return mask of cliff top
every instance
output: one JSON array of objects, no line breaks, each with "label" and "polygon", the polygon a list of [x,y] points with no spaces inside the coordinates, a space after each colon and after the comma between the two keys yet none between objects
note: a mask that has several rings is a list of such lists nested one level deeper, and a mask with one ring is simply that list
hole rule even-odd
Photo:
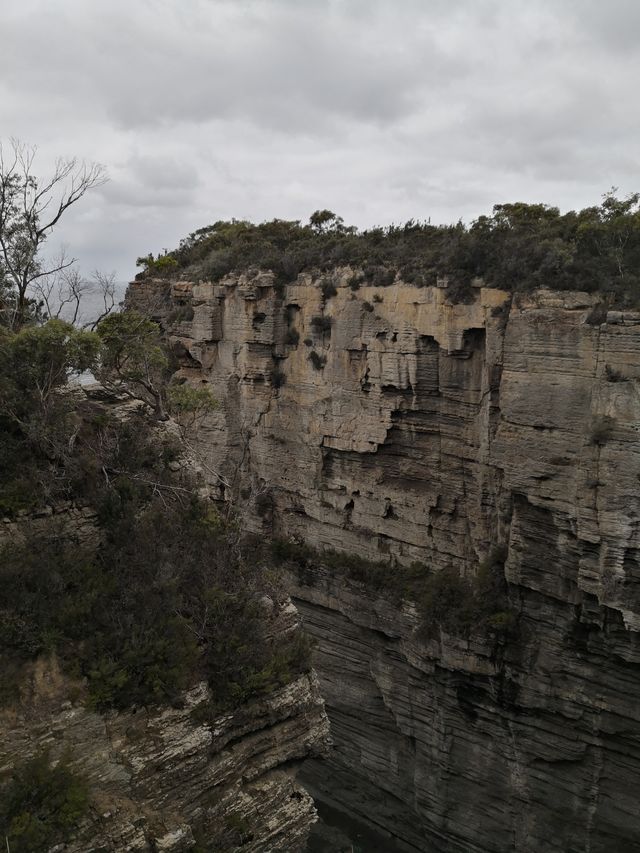
[{"label": "cliff top", "polygon": [[403,281],[422,287],[445,282],[453,302],[471,299],[472,285],[480,280],[486,285],[508,291],[528,291],[542,286],[557,290],[599,292],[615,304],[636,305],[640,291],[640,194],[618,199],[614,191],[605,195],[600,205],[561,214],[558,208],[542,204],[515,203],[495,205],[491,216],[481,216],[469,225],[460,222],[447,226],[411,220],[405,224],[361,230],[344,224],[342,218],[327,210],[314,212],[307,224],[277,219],[259,224],[236,220],[220,221],[197,230],[181,241],[179,248],[154,258],[152,254],[137,260],[143,271],[138,276],[180,276],[217,280],[228,273],[258,267],[272,270],[278,284],[291,282],[303,271],[327,272],[340,265],[355,268],[353,287],[365,282],[381,286],[393,284],[398,274]]}]

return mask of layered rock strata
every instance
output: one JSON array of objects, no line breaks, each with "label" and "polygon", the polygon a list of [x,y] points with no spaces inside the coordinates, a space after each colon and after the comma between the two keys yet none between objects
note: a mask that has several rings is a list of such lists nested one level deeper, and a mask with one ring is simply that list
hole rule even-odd
[{"label": "layered rock strata", "polygon": [[103,714],[92,712],[81,699],[82,687],[61,676],[55,661],[41,661],[34,667],[21,707],[0,711],[0,774],[8,773],[11,767],[45,751],[52,762],[63,760],[88,782],[91,811],[72,840],[59,848],[72,853],[95,851],[183,852],[194,848],[198,840],[203,849],[281,853],[304,850],[309,830],[317,816],[310,794],[296,782],[296,770],[302,760],[326,751],[328,726],[315,675],[303,675],[263,700],[252,702],[235,712],[211,718],[206,705],[210,697],[205,683],[197,686],[184,697],[182,707]]},{"label": "layered rock strata", "polygon": [[640,314],[603,310],[596,295],[543,291],[517,296],[479,287],[472,303],[449,305],[444,288],[418,288],[399,282],[387,288],[356,286],[351,269],[318,279],[303,275],[292,285],[278,289],[269,274],[230,276],[219,283],[147,283],[130,288],[129,303],[142,308],[152,293],[170,329],[186,380],[207,383],[221,403],[199,435],[203,464],[220,497],[246,503],[252,529],[389,562],[389,573],[397,563],[422,562],[433,572],[452,567],[470,577],[495,546],[503,546],[511,606],[517,611],[517,631],[508,642],[440,635],[429,643],[419,639],[417,614],[411,605],[394,606],[322,565],[292,589],[309,629],[318,639],[316,662],[336,744],[329,761],[316,767],[311,781],[326,800],[387,832],[409,851],[640,851],[640,811],[636,805],[640,774],[640,440]]}]

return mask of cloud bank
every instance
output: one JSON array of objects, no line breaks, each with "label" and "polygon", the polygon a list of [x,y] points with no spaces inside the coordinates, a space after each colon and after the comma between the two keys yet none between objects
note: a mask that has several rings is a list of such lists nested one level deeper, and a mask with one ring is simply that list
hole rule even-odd
[{"label": "cloud bank", "polygon": [[120,278],[132,276],[137,255],[172,247],[191,230],[221,218],[307,218],[314,209],[329,207],[350,223],[367,226],[416,218],[445,222],[469,220],[502,201],[546,201],[566,209],[595,203],[612,184],[627,192],[640,188],[638,144],[640,117],[634,98],[640,67],[640,5],[630,0],[539,0],[534,4],[517,0],[193,0],[91,0],[4,0],[0,62],[0,137],[16,136],[39,147],[42,172],[57,154],[74,155],[106,164],[112,180],[75,209],[59,232],[86,269],[115,270]]}]

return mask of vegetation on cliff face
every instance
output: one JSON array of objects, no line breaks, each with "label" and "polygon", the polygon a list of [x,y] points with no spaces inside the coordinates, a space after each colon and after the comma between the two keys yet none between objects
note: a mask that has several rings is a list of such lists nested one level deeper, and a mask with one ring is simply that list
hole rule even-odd
[{"label": "vegetation on cliff face", "polygon": [[600,291],[615,300],[635,304],[640,297],[640,194],[618,198],[614,189],[603,197],[602,204],[561,214],[558,208],[546,205],[520,203],[495,205],[491,216],[481,216],[471,224],[437,225],[417,221],[360,231],[329,211],[315,212],[306,226],[297,221],[275,220],[256,225],[245,221],[220,221],[191,233],[175,250],[154,260],[153,256],[140,259],[144,274],[171,276],[181,272],[215,280],[228,273],[254,267],[273,270],[279,285],[293,280],[304,270],[328,271],[347,264],[363,272],[354,282],[354,288],[364,282],[385,286],[392,284],[397,273],[404,281],[421,286],[436,284],[437,279],[447,279],[452,300],[469,299],[472,280],[480,278],[489,286],[515,291],[543,286],[558,289]]},{"label": "vegetation on cliff face", "polygon": [[301,583],[313,586],[315,567],[324,566],[338,577],[345,577],[362,584],[374,594],[383,596],[392,603],[413,602],[420,616],[420,634],[426,639],[436,637],[441,630],[458,636],[481,635],[503,636],[513,631],[516,624],[515,612],[510,607],[504,571],[505,552],[503,548],[494,548],[482,562],[473,578],[462,578],[454,568],[434,573],[418,562],[409,566],[391,565],[386,561],[372,562],[356,555],[326,549],[318,551],[305,544],[277,538],[272,544],[272,553],[276,562],[287,566],[296,572]]},{"label": "vegetation on cliff face", "polygon": [[87,784],[64,763],[52,766],[46,753],[41,754],[13,769],[11,779],[0,799],[0,836],[10,853],[45,853],[55,846],[69,839],[80,821],[87,813],[89,805]]},{"label": "vegetation on cliff face", "polygon": [[[150,345],[116,333],[122,324],[109,321],[108,357],[103,359],[105,335],[81,332],[57,320],[41,326],[24,327],[18,332],[4,331],[0,340],[0,437],[2,474],[0,500],[3,513],[19,520],[19,535],[6,542],[0,555],[0,677],[5,701],[14,697],[25,664],[41,655],[55,653],[68,674],[85,682],[91,703],[98,709],[178,701],[180,692],[202,678],[210,682],[216,708],[230,708],[281,685],[308,665],[306,652],[296,638],[273,640],[270,618],[271,598],[281,595],[276,579],[258,550],[249,551],[242,545],[239,525],[219,517],[207,501],[198,496],[198,484],[178,460],[182,450],[175,432],[158,424],[156,398],[147,389],[147,353],[155,356],[159,375],[168,359],[161,351],[157,329],[148,329]],[[113,369],[114,351],[123,370],[116,371],[116,387],[128,389],[129,406],[107,406],[89,400],[66,383],[70,375],[91,366],[103,372]],[[213,405],[205,391],[167,386],[157,393],[181,419]],[[73,529],[54,508],[72,503],[89,512],[88,530]]]}]

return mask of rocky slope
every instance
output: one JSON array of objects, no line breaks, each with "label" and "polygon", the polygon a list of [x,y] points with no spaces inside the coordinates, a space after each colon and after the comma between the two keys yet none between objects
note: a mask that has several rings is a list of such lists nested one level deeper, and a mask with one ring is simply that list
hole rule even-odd
[{"label": "rocky slope", "polygon": [[378,827],[407,850],[464,851],[640,851],[637,787],[640,780],[640,541],[639,536],[640,314],[603,311],[595,295],[542,291],[517,296],[479,287],[472,303],[448,305],[443,287],[418,289],[400,282],[386,288],[351,287],[351,270],[339,270],[319,281],[305,275],[285,288],[275,288],[270,274],[231,276],[217,284],[144,282],[130,288],[129,303],[156,313],[171,329],[185,378],[209,384],[222,404],[200,436],[204,465],[222,498],[248,502],[253,529],[390,562],[388,568],[418,560],[437,571],[451,567],[470,577],[495,546],[502,546],[517,630],[509,641],[441,634],[429,642],[419,639],[417,614],[410,604],[399,607],[322,565],[292,589],[307,626],[318,639],[316,663],[331,720],[335,751],[309,775],[324,800]]},{"label": "rocky slope", "polygon": [[[310,828],[318,817],[312,799],[296,778],[303,761],[326,754],[329,743],[329,725],[315,672],[297,675],[288,683],[229,712],[216,711],[212,693],[205,680],[196,685],[171,706],[133,707],[126,711],[98,712],[92,708],[86,680],[70,678],[53,654],[19,666],[18,696],[2,684],[0,707],[0,812],[13,769],[22,767],[32,758],[45,756],[51,766],[61,761],[88,786],[89,812],[68,842],[54,848],[69,853],[138,851],[142,853],[182,853],[189,850],[267,853],[286,853],[305,850]],[[27,540],[37,540],[44,531],[68,542],[82,560],[101,532],[93,509],[68,500],[34,512],[22,511],[17,517],[0,519],[0,555]],[[264,641],[294,639],[300,629],[300,616],[289,598],[264,596],[259,600],[266,624]],[[3,663],[11,662],[11,612],[0,612],[9,646],[0,648]],[[194,463],[186,456],[173,464],[190,470]],[[122,414],[128,404],[115,403],[115,410]]]},{"label": "rocky slope", "polygon": [[[212,718],[206,707],[210,692],[204,682],[187,693],[181,707],[98,714],[86,707],[82,685],[63,677],[55,660],[39,661],[29,674],[20,705],[0,710],[0,775],[45,750],[53,763],[62,759],[88,782],[91,811],[72,840],[59,848],[72,853],[92,851],[171,851],[177,853],[193,849],[198,839],[204,850],[303,851],[316,812],[311,797],[296,781],[296,770],[301,761],[326,750],[328,726],[315,675],[304,675],[264,699],[252,702],[233,713]],[[283,618],[290,623],[296,610],[290,605]]]}]

